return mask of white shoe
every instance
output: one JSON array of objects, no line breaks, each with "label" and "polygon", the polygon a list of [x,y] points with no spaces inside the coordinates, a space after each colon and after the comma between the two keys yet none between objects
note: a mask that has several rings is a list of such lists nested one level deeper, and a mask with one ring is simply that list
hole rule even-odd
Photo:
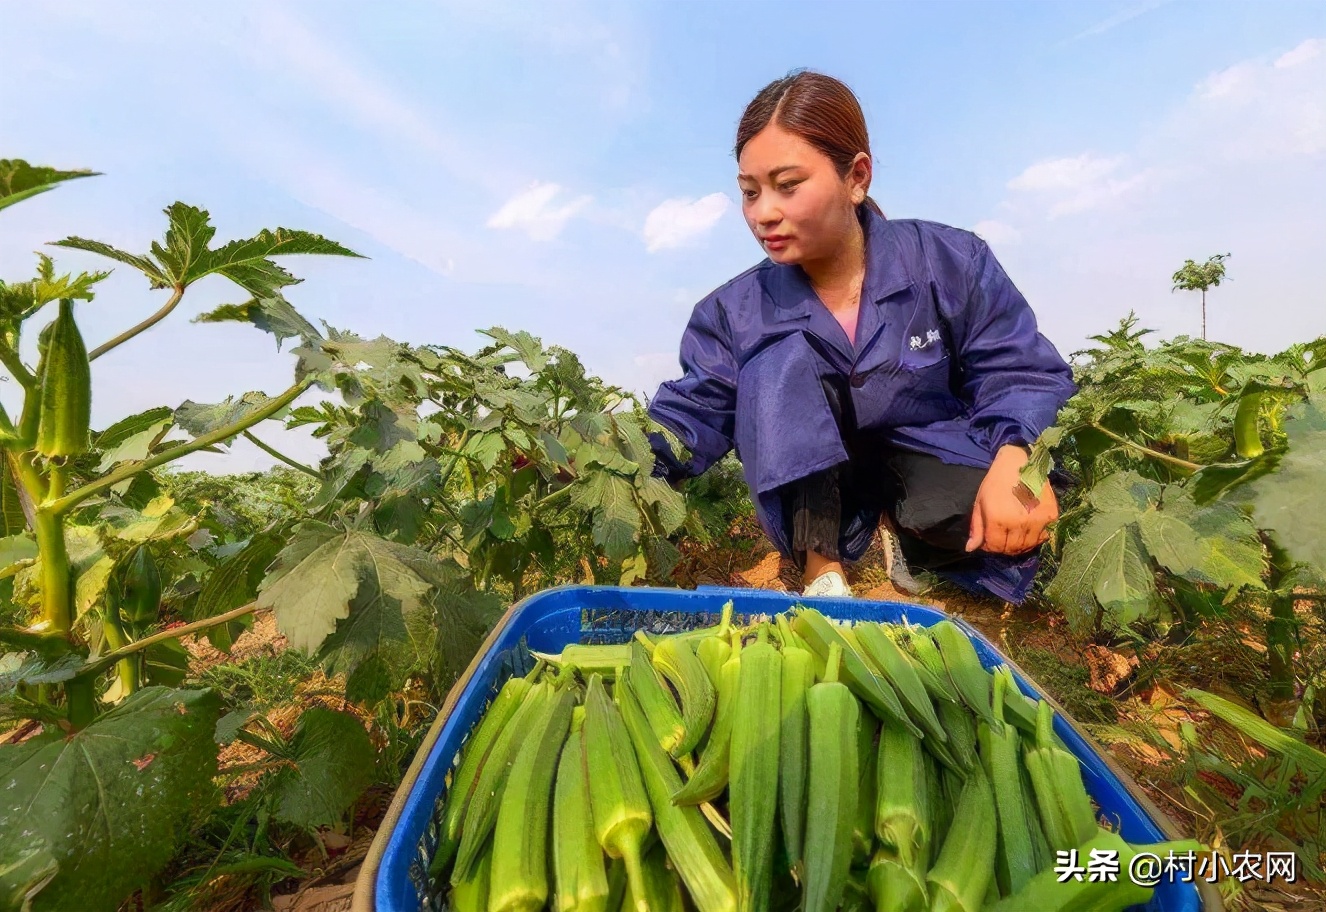
[{"label": "white shoe", "polygon": [[853,597],[852,591],[841,573],[830,570],[818,575],[805,589],[802,595],[809,596]]}]

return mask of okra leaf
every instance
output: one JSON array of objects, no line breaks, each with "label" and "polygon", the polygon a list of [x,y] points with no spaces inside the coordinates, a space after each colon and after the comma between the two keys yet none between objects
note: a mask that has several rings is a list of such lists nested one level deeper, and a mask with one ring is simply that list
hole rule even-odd
[{"label": "okra leaf", "polygon": [[14,846],[12,853],[0,854],[0,908],[28,912],[31,908],[30,900],[58,873],[58,864],[44,840],[32,839],[26,848]]},{"label": "okra leaf", "polygon": [[[249,603],[256,597],[259,585],[268,567],[280,551],[284,539],[274,533],[260,532],[253,536],[240,551],[227,557],[207,576],[198,599],[192,603],[186,619],[193,621],[216,616]],[[222,651],[229,652],[234,639],[251,621],[251,617],[210,628],[207,635],[213,646]]]},{"label": "okra leaf", "polygon": [[1263,575],[1266,569],[1266,562],[1256,528],[1245,514],[1232,505],[1219,503],[1204,507],[1195,504],[1181,487],[1167,486],[1162,509],[1149,509],[1138,518],[1139,530],[1149,553],[1169,572],[1195,583],[1205,583],[1227,589],[1247,587],[1264,588]]},{"label": "okra leaf", "polygon": [[294,765],[281,769],[272,784],[275,818],[308,829],[340,822],[345,812],[373,781],[375,753],[371,742],[361,722],[350,714],[316,706],[304,711],[289,744],[289,758]]},{"label": "okra leaf", "polygon": [[[262,409],[271,399],[262,391],[250,391],[242,395],[238,400],[229,395],[222,403],[202,404],[187,400],[175,410],[174,419],[177,424],[195,437],[202,436],[238,422]],[[234,441],[234,436],[220,442],[228,445]],[[271,417],[279,418],[280,413]]]},{"label": "okra leaf", "polygon": [[11,473],[10,459],[0,457],[0,535],[10,536],[23,533],[28,527],[19,491]]},{"label": "okra leaf", "polygon": [[[108,447],[98,439],[98,447],[104,450],[101,460],[97,467],[98,472],[105,472],[122,462],[140,461],[146,459],[173,425],[173,419],[170,409],[162,408],[144,414],[157,416],[151,423],[137,425],[142,428],[128,436],[121,436],[118,441]],[[102,434],[102,440],[111,432]]]},{"label": "okra leaf", "polygon": [[1250,504],[1254,520],[1259,527],[1270,530],[1276,541],[1295,561],[1326,568],[1326,511],[1308,506],[1321,502],[1322,491],[1326,489],[1326,395],[1315,396],[1291,410],[1285,424],[1288,441],[1287,451],[1279,458],[1277,470],[1263,475],[1241,486],[1234,499]]},{"label": "okra leaf", "polygon": [[54,188],[61,182],[89,176],[96,176],[101,173],[85,169],[63,171],[47,166],[34,166],[21,159],[0,159],[0,210]]},{"label": "okra leaf", "polygon": [[[467,574],[451,561],[441,561],[426,552],[357,529],[341,530],[322,523],[302,522],[260,586],[258,607],[274,609],[278,626],[293,647],[321,656],[330,674],[345,673],[348,697],[372,701],[403,682],[407,675],[444,666],[451,670],[469,660],[495,614],[495,598],[474,593]],[[448,629],[453,635],[439,644],[438,628]]]},{"label": "okra leaf", "polygon": [[[280,288],[300,282],[269,257],[297,254],[337,255],[358,258],[362,256],[329,239],[307,231],[278,228],[274,230],[264,229],[250,239],[232,241],[214,250],[206,250],[192,259],[185,274],[186,283],[212,273],[220,273],[256,296],[278,296]],[[201,212],[205,220],[208,213]]]},{"label": "okra leaf", "polygon": [[22,534],[0,537],[0,569],[7,568],[21,561],[34,559],[39,555],[35,539]]},{"label": "okra leaf", "polygon": [[15,858],[44,843],[58,865],[58,874],[33,898],[32,912],[75,909],[114,912],[124,899],[170,861],[186,828],[214,805],[218,792],[212,780],[217,768],[217,750],[213,738],[220,700],[211,690],[185,691],[151,686],[137,692],[81,730],[67,737],[57,729],[18,745],[0,746],[0,858]]},{"label": "okra leaf", "polygon": [[278,349],[286,338],[299,338],[305,345],[316,346],[322,337],[316,328],[309,323],[280,293],[252,298],[242,305],[227,304],[196,317],[194,323],[246,322],[274,336]]},{"label": "okra leaf", "polygon": [[508,347],[515,351],[525,365],[533,372],[541,372],[548,360],[540,339],[523,330],[513,333],[499,327],[492,327],[486,330],[478,330],[480,334],[493,338],[500,345]]},{"label": "okra leaf", "polygon": [[35,313],[47,304],[63,298],[87,301],[93,300],[92,286],[109,276],[110,272],[81,273],[75,277],[70,274],[56,277],[53,260],[47,255],[39,254],[38,276],[31,281],[8,284],[0,281],[0,320],[5,321],[10,332],[15,324]]},{"label": "okra leaf", "polygon": [[171,286],[171,280],[158,265],[146,257],[129,253],[102,242],[73,236],[52,243],[52,245],[94,253],[133,267],[141,272],[149,279],[150,285],[154,290]]},{"label": "okra leaf", "polygon": [[1058,573],[1046,590],[1046,596],[1061,607],[1074,630],[1081,632],[1094,630],[1103,609],[1119,608],[1136,615],[1154,595],[1154,582],[1136,526],[1137,513],[1125,510],[1096,513],[1065,546]]}]

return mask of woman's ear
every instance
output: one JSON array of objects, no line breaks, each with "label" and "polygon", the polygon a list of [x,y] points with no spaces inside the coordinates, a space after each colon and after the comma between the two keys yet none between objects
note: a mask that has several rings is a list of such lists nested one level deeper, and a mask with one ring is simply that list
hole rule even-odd
[{"label": "woman's ear", "polygon": [[872,165],[870,157],[867,153],[858,153],[855,157],[847,175],[847,179],[851,199],[854,205],[858,205],[864,201],[869,190],[872,176]]}]

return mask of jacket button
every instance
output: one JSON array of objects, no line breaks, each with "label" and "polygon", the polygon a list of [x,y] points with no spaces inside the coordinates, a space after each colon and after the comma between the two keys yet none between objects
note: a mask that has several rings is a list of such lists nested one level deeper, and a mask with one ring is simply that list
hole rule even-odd
[{"label": "jacket button", "polygon": [[865,377],[858,373],[851,373],[849,383],[854,388],[860,388],[864,386],[865,382]]}]

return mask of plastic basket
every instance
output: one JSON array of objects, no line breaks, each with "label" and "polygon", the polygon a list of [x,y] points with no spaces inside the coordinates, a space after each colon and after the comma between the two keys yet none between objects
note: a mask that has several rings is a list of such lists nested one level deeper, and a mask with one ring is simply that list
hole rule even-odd
[{"label": "plastic basket", "polygon": [[[830,618],[844,620],[907,621],[927,627],[948,617],[941,611],[922,605],[844,598],[812,598],[763,590],[709,587],[690,590],[644,587],[564,586],[541,591],[513,606],[496,626],[463,676],[453,687],[397,791],[360,871],[351,912],[438,912],[446,908],[444,896],[434,890],[427,873],[436,846],[447,775],[457,761],[462,744],[503,682],[513,674],[525,674],[533,665],[528,651],[558,652],[569,643],[625,643],[638,628],[657,634],[716,624],[725,601],[734,601],[734,619],[776,614],[798,604],[816,608]],[[986,667],[1007,663],[1024,695],[1049,701],[1056,711],[1055,732],[1082,763],[1085,784],[1106,818],[1114,822],[1125,839],[1133,843],[1153,843],[1183,837],[1108,754],[1099,749],[1055,701],[1043,694],[1023,671],[963,619],[949,618],[968,635]],[[1202,881],[1164,880],[1158,885],[1144,912],[1217,912],[1224,909],[1216,889]]]}]

